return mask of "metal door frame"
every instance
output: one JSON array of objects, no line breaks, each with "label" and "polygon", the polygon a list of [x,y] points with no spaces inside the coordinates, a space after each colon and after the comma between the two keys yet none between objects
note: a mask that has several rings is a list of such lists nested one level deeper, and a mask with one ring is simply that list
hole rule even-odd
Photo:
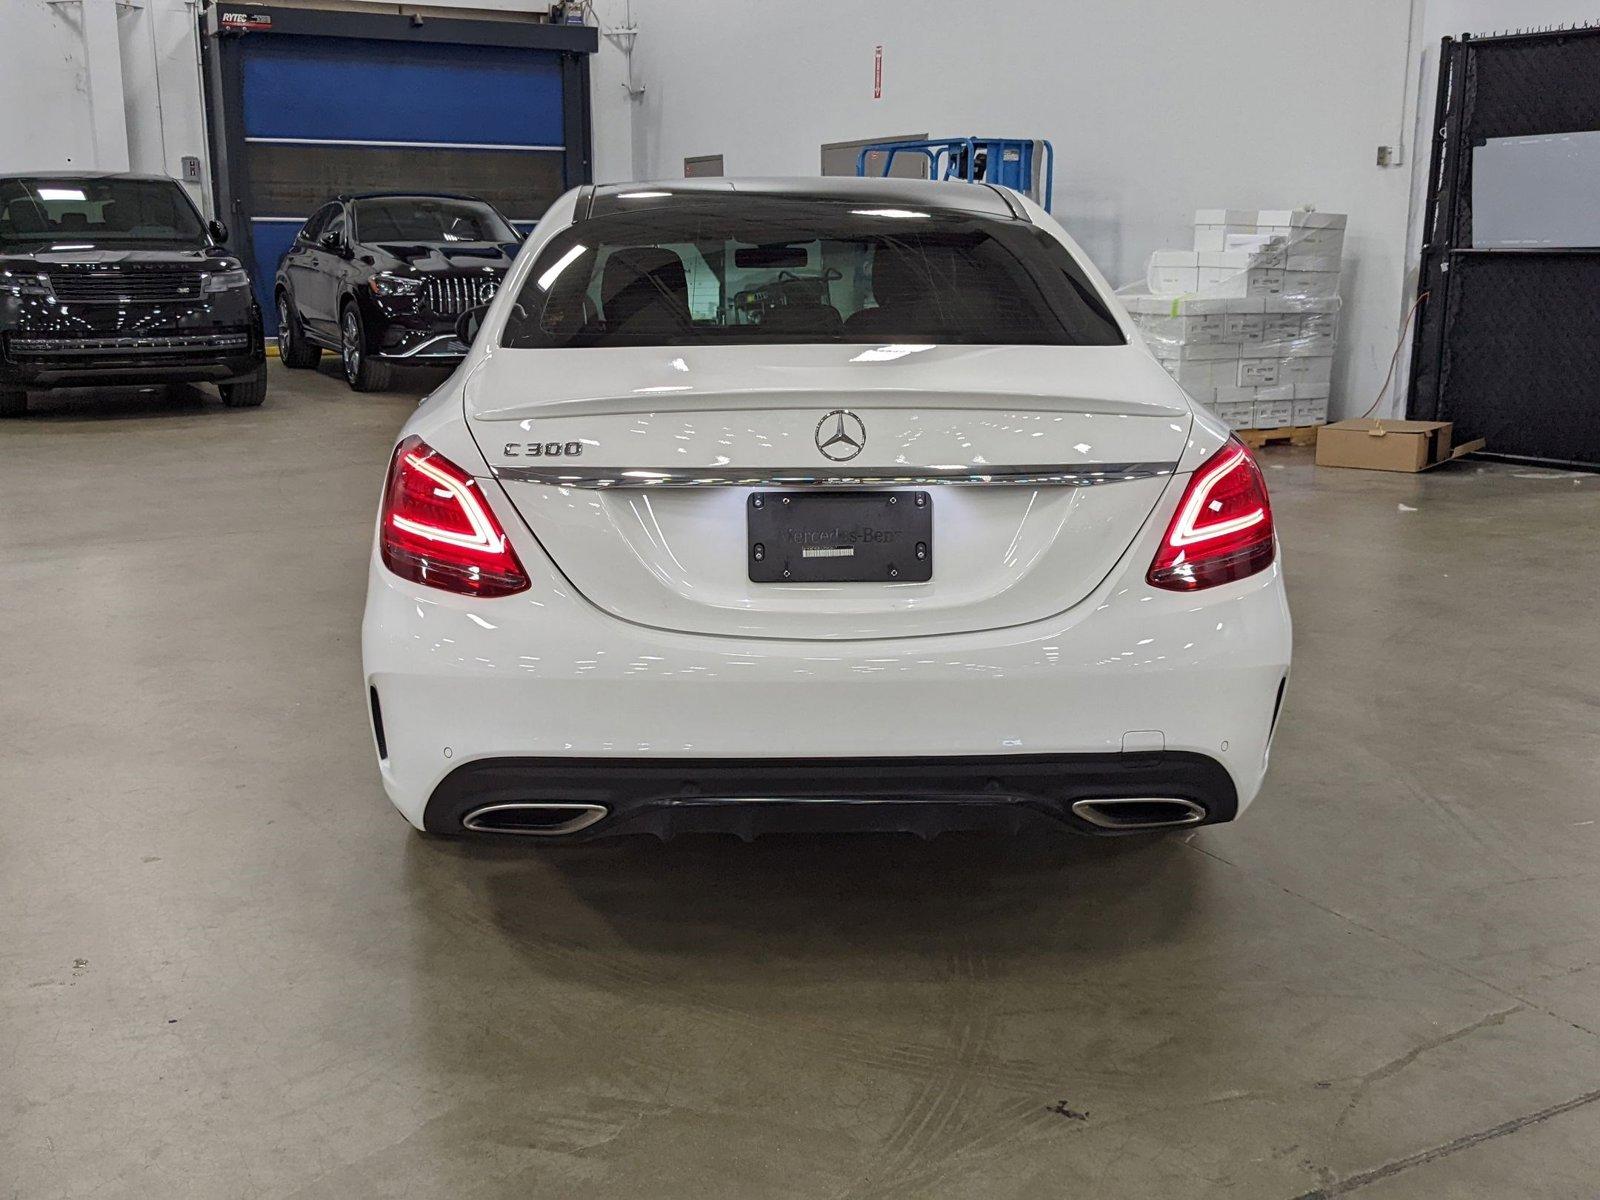
[{"label": "metal door frame", "polygon": [[[256,213],[245,168],[241,42],[246,38],[291,35],[554,51],[560,54],[564,132],[563,172],[566,188],[593,182],[592,111],[590,96],[590,56],[598,49],[598,32],[593,27],[513,21],[420,17],[396,14],[225,4],[204,9],[199,18],[201,64],[214,213],[229,225],[229,245],[258,279],[262,265],[255,262],[253,238],[246,236]],[[245,27],[225,28],[231,18]]]}]

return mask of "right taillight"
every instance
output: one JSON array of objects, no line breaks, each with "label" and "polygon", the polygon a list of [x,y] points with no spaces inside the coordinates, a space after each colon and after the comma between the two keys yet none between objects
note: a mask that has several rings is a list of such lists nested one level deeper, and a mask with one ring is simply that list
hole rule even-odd
[{"label": "right taillight", "polygon": [[379,541],[382,560],[394,574],[421,584],[459,594],[480,597],[499,597],[526,590],[530,583],[516,554],[473,477],[415,436],[403,440],[393,454],[381,512]]},{"label": "right taillight", "polygon": [[1237,438],[1232,438],[1193,474],[1146,576],[1153,587],[1177,591],[1194,591],[1247,577],[1268,567],[1275,559],[1275,538],[1271,510],[1264,478],[1251,453]]}]

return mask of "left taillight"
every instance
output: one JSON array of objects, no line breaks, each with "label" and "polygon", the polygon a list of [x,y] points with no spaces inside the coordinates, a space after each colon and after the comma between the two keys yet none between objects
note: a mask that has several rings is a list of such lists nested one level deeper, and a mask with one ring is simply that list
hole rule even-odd
[{"label": "left taillight", "polygon": [[1178,591],[1195,591],[1244,578],[1270,567],[1275,558],[1275,535],[1270,503],[1262,472],[1247,448],[1236,438],[1231,438],[1192,475],[1147,573],[1147,582],[1157,588]]},{"label": "left taillight", "polygon": [[379,540],[382,559],[389,570],[408,580],[455,593],[480,597],[499,597],[528,589],[528,577],[475,479],[414,435],[398,445],[392,458],[383,500]]}]

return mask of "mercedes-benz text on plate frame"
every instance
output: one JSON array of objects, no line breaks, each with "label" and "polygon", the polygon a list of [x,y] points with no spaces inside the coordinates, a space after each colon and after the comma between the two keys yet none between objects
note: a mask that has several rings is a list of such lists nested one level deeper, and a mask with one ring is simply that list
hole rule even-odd
[{"label": "mercedes-benz text on plate frame", "polygon": [[635,833],[999,829],[1022,835],[1140,833],[1232,821],[1259,793],[1290,667],[1291,630],[1266,483],[1250,452],[1178,387],[1140,341],[1104,280],[1054,221],[1024,197],[990,186],[879,179],[716,180],[574,189],[557,202],[522,246],[459,369],[407,422],[390,457],[370,563],[362,651],[374,746],[387,795],[414,826],[442,834],[561,842]]}]

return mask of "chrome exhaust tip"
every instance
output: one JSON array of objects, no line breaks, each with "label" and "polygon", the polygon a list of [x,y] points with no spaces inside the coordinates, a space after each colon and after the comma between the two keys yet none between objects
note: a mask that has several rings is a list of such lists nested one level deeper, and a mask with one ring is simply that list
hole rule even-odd
[{"label": "chrome exhaust tip", "polygon": [[462,828],[472,832],[552,837],[576,833],[593,825],[607,816],[608,808],[599,804],[556,802],[509,802],[486,805],[470,811],[462,819]]},{"label": "chrome exhaust tip", "polygon": [[1072,804],[1071,811],[1080,818],[1096,826],[1110,830],[1141,830],[1178,827],[1197,824],[1206,818],[1208,812],[1203,806],[1185,799],[1165,797],[1119,797],[1078,800]]}]

